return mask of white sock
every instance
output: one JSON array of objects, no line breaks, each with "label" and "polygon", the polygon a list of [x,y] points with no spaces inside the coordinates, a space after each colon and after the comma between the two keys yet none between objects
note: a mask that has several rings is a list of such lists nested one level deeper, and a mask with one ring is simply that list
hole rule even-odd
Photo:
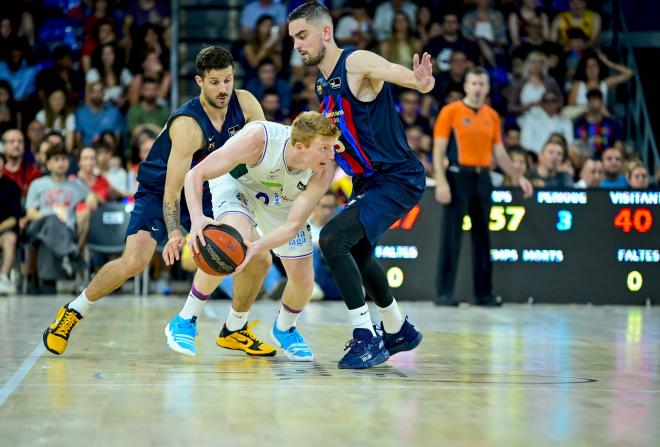
[{"label": "white sock", "polygon": [[70,309],[74,309],[80,314],[84,316],[93,302],[88,300],[86,293],[86,288],[79,296],[68,305]]},{"label": "white sock", "polygon": [[289,310],[282,303],[276,322],[276,326],[278,330],[283,331],[288,330],[295,325],[297,319],[301,312],[301,311],[296,312],[292,312]]},{"label": "white sock", "polygon": [[183,319],[188,320],[194,317],[200,318],[199,317],[207,300],[203,300],[196,297],[191,290],[187,298],[184,306],[178,315]]},{"label": "white sock", "polygon": [[248,320],[247,319],[249,311],[243,312],[239,312],[235,311],[232,306],[226,322],[226,326],[229,331],[236,331],[242,329],[245,325]]},{"label": "white sock", "polygon": [[370,330],[375,337],[375,333],[367,304],[365,305],[359,308],[348,311],[351,322],[354,328],[364,328]]},{"label": "white sock", "polygon": [[396,300],[392,300],[394,301],[388,306],[384,308],[378,307],[383,322],[384,330],[389,334],[394,334],[400,331],[403,324],[404,320],[399,310]]}]

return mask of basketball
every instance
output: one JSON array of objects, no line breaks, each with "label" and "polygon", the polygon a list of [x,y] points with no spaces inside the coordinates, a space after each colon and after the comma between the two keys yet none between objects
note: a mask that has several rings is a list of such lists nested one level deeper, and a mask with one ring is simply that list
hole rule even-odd
[{"label": "basketball", "polygon": [[242,263],[246,254],[246,247],[240,234],[237,230],[230,226],[225,224],[219,225],[209,225],[203,231],[203,235],[206,245],[204,246],[198,242],[199,252],[194,254],[193,258],[198,267],[204,272],[211,275],[219,276],[233,273],[238,265]]}]

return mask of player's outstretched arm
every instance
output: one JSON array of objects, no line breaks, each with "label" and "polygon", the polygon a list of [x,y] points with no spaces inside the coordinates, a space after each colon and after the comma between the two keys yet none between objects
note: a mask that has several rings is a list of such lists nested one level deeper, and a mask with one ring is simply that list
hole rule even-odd
[{"label": "player's outstretched arm", "polygon": [[310,179],[305,190],[295,199],[290,209],[284,224],[264,238],[247,244],[248,250],[245,258],[242,264],[236,268],[235,274],[240,272],[242,269],[256,253],[263,251],[267,251],[282,245],[293,239],[300,230],[307,222],[314,208],[330,186],[334,175],[336,165],[333,163],[328,163],[324,170],[315,173]]},{"label": "player's outstretched arm", "polygon": [[404,67],[390,62],[381,56],[369,51],[359,50],[350,55],[347,60],[347,69],[350,74],[366,78],[388,82],[404,87],[417,90],[422,93],[428,93],[433,89],[435,82],[432,72],[431,56],[427,53],[423,54],[420,61],[420,57],[417,53],[413,57],[413,70]]},{"label": "player's outstretched arm", "polygon": [[182,115],[171,122],[168,130],[172,144],[171,150],[168,161],[163,200],[163,214],[168,234],[168,241],[163,251],[163,259],[167,265],[172,265],[175,260],[179,260],[179,252],[185,242],[180,229],[180,206],[179,199],[183,184],[184,177],[190,166],[193,154],[203,145],[204,139],[202,130],[193,118]]},{"label": "player's outstretched arm", "polygon": [[259,121],[257,120],[265,121],[266,119],[261,105],[257,99],[249,91],[237,89],[235,92],[244,115],[246,122]]},{"label": "player's outstretched arm", "polygon": [[191,219],[191,226],[189,244],[192,252],[198,252],[198,239],[205,246],[205,242],[201,232],[205,227],[213,222],[211,218],[203,214],[202,202],[203,186],[204,182],[227,174],[236,166],[244,163],[250,165],[257,164],[263,154],[266,136],[264,127],[258,123],[246,127],[192,169],[185,175],[184,188],[186,201]]}]

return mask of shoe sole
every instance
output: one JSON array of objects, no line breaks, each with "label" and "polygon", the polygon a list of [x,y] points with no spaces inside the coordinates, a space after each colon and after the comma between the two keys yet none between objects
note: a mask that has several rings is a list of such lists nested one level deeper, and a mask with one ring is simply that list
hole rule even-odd
[{"label": "shoe sole", "polygon": [[61,355],[64,351],[61,353],[58,352],[50,348],[47,343],[47,337],[49,334],[48,330],[50,329],[48,328],[44,331],[42,339],[44,346],[48,351],[56,355]]},{"label": "shoe sole", "polygon": [[418,335],[413,341],[401,348],[393,351],[389,351],[390,356],[392,356],[398,353],[403,352],[410,351],[416,348],[421,342],[423,338],[422,332],[418,332]]},{"label": "shoe sole", "polygon": [[[285,349],[285,358],[291,361],[298,362],[312,362],[314,359],[313,353],[308,357],[298,357],[291,355]],[[284,349],[281,344],[276,337],[272,328],[270,334],[271,339],[278,348]],[[310,351],[311,353],[311,348]]]},{"label": "shoe sole", "polygon": [[338,367],[340,369],[367,369],[374,366],[384,363],[389,359],[391,355],[388,352],[387,355],[382,355],[371,360],[370,362],[361,364],[354,366],[343,365],[339,362]]},{"label": "shoe sole", "polygon": [[264,353],[260,354],[256,353],[250,353],[243,349],[220,345],[216,339],[216,345],[221,348],[230,350],[235,351],[243,352],[247,355],[251,357],[271,357],[276,355],[277,351],[275,350],[271,353]]},{"label": "shoe sole", "polygon": [[188,350],[181,348],[174,340],[169,329],[169,323],[165,328],[165,333],[167,340],[168,347],[174,351],[191,357],[195,357],[196,353],[194,353]]}]

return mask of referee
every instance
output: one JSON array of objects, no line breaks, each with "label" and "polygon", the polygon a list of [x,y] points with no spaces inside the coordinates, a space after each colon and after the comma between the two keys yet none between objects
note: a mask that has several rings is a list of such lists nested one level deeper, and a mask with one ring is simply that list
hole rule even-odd
[{"label": "referee", "polygon": [[493,156],[503,170],[518,182],[526,198],[532,195],[532,187],[528,180],[517,173],[502,143],[499,117],[496,111],[484,103],[490,89],[488,73],[482,67],[473,67],[466,72],[464,83],[465,98],[451,103],[442,108],[436,121],[434,131],[434,150],[433,155],[436,183],[435,199],[444,205],[441,239],[442,249],[439,254],[436,305],[458,306],[458,301],[454,295],[454,291],[462,234],[462,220],[467,213],[471,216],[473,246],[474,302],[479,305],[496,306],[501,304],[492,296],[492,269],[488,228],[490,211],[490,199],[492,187],[489,171]]}]

